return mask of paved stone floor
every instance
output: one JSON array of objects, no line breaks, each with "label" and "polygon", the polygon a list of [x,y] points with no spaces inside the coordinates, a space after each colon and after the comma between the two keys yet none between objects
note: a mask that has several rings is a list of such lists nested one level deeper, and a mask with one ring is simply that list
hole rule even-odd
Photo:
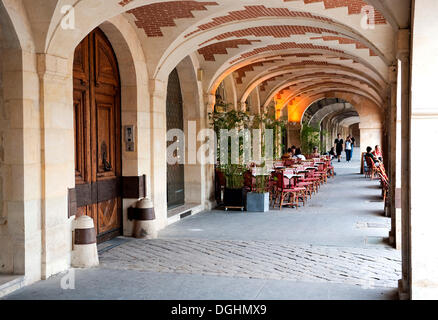
[{"label": "paved stone floor", "polygon": [[400,274],[400,262],[396,252],[389,250],[302,245],[286,242],[256,241],[245,241],[186,239],[180,239],[170,240],[161,239],[150,241],[135,240],[115,248],[103,254],[101,258],[102,268],[121,270],[132,270],[175,273],[218,275],[233,277],[301,281],[345,283],[367,287],[396,287]]},{"label": "paved stone floor", "polygon": [[60,284],[64,274],[19,290],[5,298],[9,299],[396,299],[397,281],[400,277],[401,265],[400,253],[387,245],[386,240],[390,226],[390,219],[383,216],[383,207],[377,181],[369,181],[359,174],[358,151],[353,163],[335,163],[337,173],[304,208],[276,210],[265,213],[250,213],[213,211],[186,218],[160,232],[159,239],[149,241],[120,238],[100,247],[101,267],[89,270],[74,270],[75,290],[62,290]]}]

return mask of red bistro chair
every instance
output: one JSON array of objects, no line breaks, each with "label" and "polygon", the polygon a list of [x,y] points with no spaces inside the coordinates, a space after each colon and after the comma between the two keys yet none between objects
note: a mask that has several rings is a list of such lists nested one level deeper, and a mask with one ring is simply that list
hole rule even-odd
[{"label": "red bistro chair", "polygon": [[305,199],[303,196],[303,192],[305,192],[305,188],[297,187],[294,184],[294,177],[289,178],[287,175],[295,176],[294,170],[290,169],[278,171],[275,172],[275,178],[277,183],[276,192],[273,203],[273,208],[279,206],[280,211],[284,205],[294,206],[298,209],[300,198],[303,202],[305,205]]}]

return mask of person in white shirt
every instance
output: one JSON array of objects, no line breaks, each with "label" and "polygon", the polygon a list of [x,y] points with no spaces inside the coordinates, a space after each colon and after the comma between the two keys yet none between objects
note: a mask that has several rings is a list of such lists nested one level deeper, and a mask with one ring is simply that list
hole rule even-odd
[{"label": "person in white shirt", "polygon": [[302,160],[306,160],[306,157],[303,155],[302,154],[301,149],[300,148],[296,149],[296,150],[295,154],[293,158]]},{"label": "person in white shirt", "polygon": [[351,138],[351,136],[348,136],[345,142],[345,146],[346,158],[347,162],[350,162],[352,154],[352,150],[353,146]]}]

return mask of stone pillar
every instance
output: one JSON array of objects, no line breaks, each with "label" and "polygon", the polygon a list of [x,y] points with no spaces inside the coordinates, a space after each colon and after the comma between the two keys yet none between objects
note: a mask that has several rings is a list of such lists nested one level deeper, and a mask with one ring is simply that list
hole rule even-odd
[{"label": "stone pillar", "polygon": [[40,96],[41,141],[42,195],[41,221],[42,237],[42,254],[41,258],[42,272],[42,278],[45,279],[70,267],[72,244],[72,219],[68,219],[68,188],[75,188],[75,165],[74,126],[72,67],[66,58],[43,54],[39,54],[37,59],[40,88],[39,92]]},{"label": "stone pillar", "polygon": [[301,146],[301,123],[291,122],[287,124],[287,138],[288,148],[292,146],[296,146],[297,148]]},{"label": "stone pillar", "polygon": [[[408,234],[403,240],[407,240],[404,254],[408,254],[408,261],[405,267],[409,286],[410,299],[438,299],[438,252],[435,248],[435,244],[438,243],[438,216],[436,212],[436,190],[435,183],[438,178],[438,171],[428,166],[429,158],[432,163],[438,158],[438,149],[431,143],[438,135],[438,105],[436,101],[436,71],[438,67],[438,43],[433,35],[438,33],[438,22],[435,14],[438,10],[438,2],[434,0],[416,0],[413,18],[411,66],[411,121],[403,127],[403,139],[410,138],[410,149],[413,153],[407,152],[410,161],[403,165],[403,175],[409,175],[405,180],[411,184],[402,185],[402,194],[403,216],[406,220],[406,228],[403,235]],[[403,210],[408,204],[411,212],[407,216]],[[410,125],[410,129],[407,135],[404,129]],[[406,121],[407,115],[403,114],[402,122]],[[401,61],[404,65],[409,66],[408,61]],[[410,96],[407,90],[405,98]],[[410,190],[406,187],[410,185]]]},{"label": "stone pillar", "polygon": [[385,155],[388,159],[389,165],[388,169],[390,182],[389,199],[389,206],[387,212],[387,216],[391,217],[391,230],[389,233],[389,241],[392,246],[400,251],[401,248],[401,212],[400,195],[401,189],[397,189],[400,182],[400,177],[397,176],[397,156],[399,156],[397,142],[397,138],[398,132],[397,127],[398,121],[397,121],[399,113],[397,103],[397,89],[398,69],[398,65],[393,65],[390,69],[390,97],[388,115],[388,120],[389,142],[388,151]]},{"label": "stone pillar", "polygon": [[161,229],[167,226],[167,142],[166,104],[167,82],[154,79],[149,81],[150,89],[150,120],[151,144],[150,148],[151,166],[150,189],[147,194],[152,200],[155,206],[155,211],[158,229]]},{"label": "stone pillar", "polygon": [[[206,210],[210,210],[214,207],[215,203],[215,165],[204,165],[205,181],[205,188],[204,192],[205,196],[205,206]],[[199,103],[206,106],[201,110],[201,119],[204,115],[205,118],[208,117],[208,113],[212,110],[214,103],[212,105],[212,102],[215,97],[214,95],[208,95],[204,93],[203,100]],[[203,121],[205,127],[213,130],[213,126],[211,126],[208,120]]]},{"label": "stone pillar", "polygon": [[399,284],[399,293],[400,299],[408,299],[410,296],[411,274],[411,258],[410,247],[411,243],[410,222],[410,145],[410,112],[411,114],[410,98],[410,30],[405,29],[399,31],[398,38],[398,58],[401,63],[401,116],[402,124],[401,129],[402,133],[401,148],[402,152],[401,159],[401,183],[402,231],[402,278]]},{"label": "stone pillar", "polygon": [[25,283],[28,284],[41,279],[41,201],[42,197],[41,178],[41,133],[40,126],[39,81],[35,63],[36,57],[34,53],[25,51],[18,48],[6,46],[0,49],[0,88],[1,92],[0,98],[0,125],[0,189],[3,189],[0,212],[0,273],[25,275]]},{"label": "stone pillar", "polygon": [[373,150],[376,145],[382,145],[383,131],[383,130],[380,123],[376,123],[373,127],[361,123],[360,126],[361,148],[361,152],[366,152],[366,148],[369,146],[373,148]]}]

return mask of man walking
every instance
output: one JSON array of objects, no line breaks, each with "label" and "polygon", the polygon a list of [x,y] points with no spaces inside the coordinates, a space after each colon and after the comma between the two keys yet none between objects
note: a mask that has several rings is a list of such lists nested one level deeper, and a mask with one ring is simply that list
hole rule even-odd
[{"label": "man walking", "polygon": [[334,143],[334,147],[335,147],[338,160],[338,162],[341,162],[341,156],[342,154],[344,141],[343,140],[341,137],[341,134],[338,133],[337,138]]}]

